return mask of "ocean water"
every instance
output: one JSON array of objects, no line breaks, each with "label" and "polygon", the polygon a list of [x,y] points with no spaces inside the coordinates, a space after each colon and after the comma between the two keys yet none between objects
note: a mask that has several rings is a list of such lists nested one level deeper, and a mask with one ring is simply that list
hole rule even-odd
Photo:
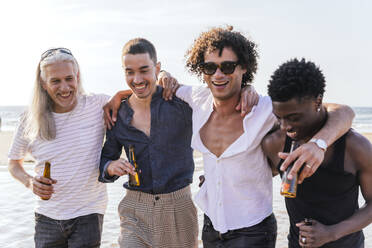
[{"label": "ocean water", "polygon": [[[0,106],[0,116],[1,120],[0,131],[14,131],[16,127],[19,120],[21,114],[26,110],[26,106]],[[365,132],[372,133],[372,107],[352,107],[356,114],[356,116],[353,122],[353,128],[359,132]]]},{"label": "ocean water", "polygon": [[25,110],[26,110],[26,106],[0,106],[0,115],[1,121],[0,130],[3,131],[14,131],[19,121],[20,117]]},{"label": "ocean water", "polygon": [[372,107],[353,107],[353,109],[356,114],[356,115],[353,122],[353,128],[359,132],[366,132],[371,133],[372,131]]}]

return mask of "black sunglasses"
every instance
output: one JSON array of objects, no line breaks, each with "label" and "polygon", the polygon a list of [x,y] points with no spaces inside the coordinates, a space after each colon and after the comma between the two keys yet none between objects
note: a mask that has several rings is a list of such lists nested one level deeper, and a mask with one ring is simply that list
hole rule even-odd
[{"label": "black sunglasses", "polygon": [[203,63],[201,65],[201,69],[204,74],[209,75],[213,75],[216,71],[218,67],[224,74],[232,74],[235,70],[235,69],[238,64],[237,62],[229,61],[225,61],[220,64],[217,64],[213,62],[209,62]]},{"label": "black sunglasses", "polygon": [[55,54],[58,52],[61,53],[63,53],[73,56],[71,51],[70,50],[66,48],[61,47],[59,48],[55,48],[49,49],[46,51],[42,53],[41,57],[41,61],[45,59],[45,58]]}]

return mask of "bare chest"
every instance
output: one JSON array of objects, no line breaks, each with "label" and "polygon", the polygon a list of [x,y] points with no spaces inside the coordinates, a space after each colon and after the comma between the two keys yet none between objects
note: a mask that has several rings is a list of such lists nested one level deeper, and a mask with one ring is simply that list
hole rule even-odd
[{"label": "bare chest", "polygon": [[151,121],[151,115],[150,111],[135,111],[131,123],[132,126],[146,134],[146,136],[150,137]]},{"label": "bare chest", "polygon": [[228,118],[218,118],[213,113],[206,123],[200,130],[200,136],[202,141],[204,145],[207,149],[218,157],[220,157],[227,148],[232,144],[244,133],[243,124],[243,118],[239,114],[232,116]]}]

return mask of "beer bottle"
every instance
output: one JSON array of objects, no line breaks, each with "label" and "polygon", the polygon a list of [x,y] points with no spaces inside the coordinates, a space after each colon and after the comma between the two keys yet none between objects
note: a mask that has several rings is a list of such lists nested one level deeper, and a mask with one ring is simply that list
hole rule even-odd
[{"label": "beer bottle", "polygon": [[134,153],[134,149],[133,145],[130,145],[129,148],[129,162],[134,166],[136,174],[135,175],[129,174],[129,185],[133,187],[136,186],[140,186],[139,172],[140,172],[137,164],[136,161]]},{"label": "beer bottle", "polygon": [[[280,192],[280,194],[288,198],[294,198],[296,197],[297,187],[297,183],[298,177],[297,173],[294,175],[292,179],[288,179],[287,176],[288,178],[289,173],[293,166],[293,162],[292,164],[288,166],[284,173],[282,178],[282,182]],[[295,141],[292,141],[290,150],[290,154],[294,149],[295,143]]]},{"label": "beer bottle", "polygon": [[[50,179],[51,177],[50,173],[50,169],[51,165],[50,162],[46,161],[45,164],[44,168],[43,177],[48,178]],[[50,199],[50,195],[49,197],[41,197],[42,200],[48,200]],[[48,185],[50,185],[49,183]]]}]

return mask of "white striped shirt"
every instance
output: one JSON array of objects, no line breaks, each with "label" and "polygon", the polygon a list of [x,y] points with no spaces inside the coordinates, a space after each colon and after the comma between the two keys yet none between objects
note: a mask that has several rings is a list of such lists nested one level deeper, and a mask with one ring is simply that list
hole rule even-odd
[{"label": "white striped shirt", "polygon": [[35,160],[35,171],[37,175],[43,175],[44,163],[48,160],[51,164],[51,177],[58,181],[54,186],[54,192],[50,200],[45,201],[38,198],[37,205],[35,211],[36,212],[57,220],[64,220],[94,213],[104,214],[107,203],[107,193],[105,184],[98,182],[100,157],[104,134],[103,112],[102,107],[108,100],[110,96],[102,95],[89,95],[87,96],[79,96],[77,105],[72,111],[65,113],[53,113],[56,125],[56,138],[50,141],[46,141],[39,139],[31,140],[23,137],[23,132],[25,123],[21,123],[17,129],[8,155],[9,159],[16,160],[23,159],[27,152],[31,154]]}]

